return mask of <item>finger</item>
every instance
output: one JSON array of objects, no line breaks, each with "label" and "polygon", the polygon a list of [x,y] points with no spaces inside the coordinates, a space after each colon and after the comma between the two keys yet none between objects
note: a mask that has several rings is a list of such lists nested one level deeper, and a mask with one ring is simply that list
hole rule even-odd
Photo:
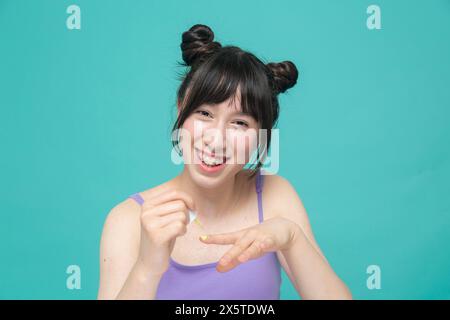
[{"label": "finger", "polygon": [[185,234],[187,231],[186,225],[180,221],[173,221],[163,228],[163,230],[166,232],[162,232],[168,236],[167,240],[168,239],[170,239],[174,237],[175,236],[179,236]]},{"label": "finger", "polygon": [[175,212],[156,219],[155,224],[156,227],[163,228],[175,221],[180,221],[186,225],[187,225],[188,220],[185,213],[186,212]]},{"label": "finger", "polygon": [[185,212],[186,216],[188,215],[188,209],[184,201],[180,200],[175,200],[168,202],[164,203],[152,208],[144,210],[142,214],[143,218],[144,217],[148,215],[153,215],[161,217],[162,216],[176,212],[180,211]]},{"label": "finger", "polygon": [[265,254],[265,252],[263,248],[262,247],[263,241],[259,240],[255,240],[247,249],[238,256],[238,261],[242,263],[246,262],[249,260],[258,258]]},{"label": "finger", "polygon": [[147,202],[147,205],[152,206],[156,206],[161,204],[167,202],[175,200],[181,200],[185,202],[186,206],[193,210],[195,210],[195,204],[192,197],[188,194],[187,193],[180,190],[174,189],[170,189],[163,192],[161,192],[154,196],[150,197],[144,204]]},{"label": "finger", "polygon": [[272,251],[276,251],[276,243],[274,239],[272,237],[268,236],[269,237],[265,237],[260,243],[260,247],[263,251],[267,252]]},{"label": "finger", "polygon": [[230,267],[234,268],[236,265],[240,263],[237,259],[238,256],[242,253],[254,242],[255,238],[255,234],[250,232],[247,232],[244,236],[237,241],[234,246],[225,253],[219,262],[221,265]]},{"label": "finger", "polygon": [[206,238],[200,236],[200,240],[205,243],[210,244],[219,244],[224,245],[229,244],[233,244],[239,239],[240,239],[245,231],[244,230],[240,230],[240,231],[228,233],[219,234],[211,235],[207,235]]},{"label": "finger", "polygon": [[154,240],[159,244],[162,244],[174,239],[175,238],[182,235],[183,234],[187,231],[186,228],[182,228],[184,224],[179,221],[173,221],[173,222],[160,229],[159,230],[158,234],[156,235],[157,239]]},{"label": "finger", "polygon": [[183,200],[188,208],[195,211],[195,205],[193,200],[191,196],[184,192],[179,190],[171,189],[160,192],[155,195],[150,197],[150,198],[142,204],[144,209],[162,204],[170,201],[177,200]]}]

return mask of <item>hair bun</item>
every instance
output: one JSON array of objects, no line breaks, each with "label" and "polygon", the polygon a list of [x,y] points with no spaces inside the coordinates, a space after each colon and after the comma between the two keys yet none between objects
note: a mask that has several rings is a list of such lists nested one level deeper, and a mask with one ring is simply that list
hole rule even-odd
[{"label": "hair bun", "polygon": [[295,85],[297,81],[298,77],[298,71],[294,63],[290,61],[285,61],[278,63],[268,63],[267,66],[271,72],[273,78],[276,94],[283,93],[287,90]]},{"label": "hair bun", "polygon": [[187,31],[182,34],[182,44],[181,42],[182,57],[184,61],[187,66],[191,66],[195,63],[199,61],[203,61],[205,58],[214,53],[221,48],[221,43],[214,41],[214,34],[212,30],[206,25],[196,24]]}]

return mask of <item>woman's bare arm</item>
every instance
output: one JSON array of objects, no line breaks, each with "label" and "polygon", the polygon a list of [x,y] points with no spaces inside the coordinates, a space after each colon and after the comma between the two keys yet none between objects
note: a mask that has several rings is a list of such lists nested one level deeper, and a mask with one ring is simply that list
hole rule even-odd
[{"label": "woman's bare arm", "polygon": [[265,176],[266,181],[263,198],[268,209],[277,215],[295,222],[298,226],[297,236],[292,246],[289,250],[281,251],[290,271],[290,275],[299,294],[304,299],[352,299],[351,292],[340,278],[335,273],[319,247],[314,237],[306,211],[301,200],[295,190],[287,180],[279,176]]},{"label": "woman's bare arm", "polygon": [[149,274],[137,260],[139,247],[140,235],[140,207],[129,198],[111,210],[106,219],[103,229],[100,248],[100,281],[97,299],[154,299],[161,276]]}]

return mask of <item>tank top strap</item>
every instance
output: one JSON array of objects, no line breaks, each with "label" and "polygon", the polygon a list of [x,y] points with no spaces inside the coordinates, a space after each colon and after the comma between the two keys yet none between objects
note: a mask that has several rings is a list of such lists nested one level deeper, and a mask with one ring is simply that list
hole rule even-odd
[{"label": "tank top strap", "polygon": [[261,223],[264,221],[263,214],[262,195],[263,186],[264,182],[264,175],[261,174],[261,170],[258,170],[258,171],[255,182],[255,186],[257,194],[258,207],[259,223]]},{"label": "tank top strap", "polygon": [[136,193],[131,195],[127,198],[130,198],[134,200],[140,205],[142,205],[144,203],[144,199],[142,197],[139,193]]}]

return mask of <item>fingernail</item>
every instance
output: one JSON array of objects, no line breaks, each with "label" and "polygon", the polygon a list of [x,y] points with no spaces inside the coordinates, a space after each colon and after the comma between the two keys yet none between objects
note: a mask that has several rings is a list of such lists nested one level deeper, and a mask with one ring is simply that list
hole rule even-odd
[{"label": "fingernail", "polygon": [[200,237],[204,242],[206,240],[208,236],[206,235],[201,235]]}]

